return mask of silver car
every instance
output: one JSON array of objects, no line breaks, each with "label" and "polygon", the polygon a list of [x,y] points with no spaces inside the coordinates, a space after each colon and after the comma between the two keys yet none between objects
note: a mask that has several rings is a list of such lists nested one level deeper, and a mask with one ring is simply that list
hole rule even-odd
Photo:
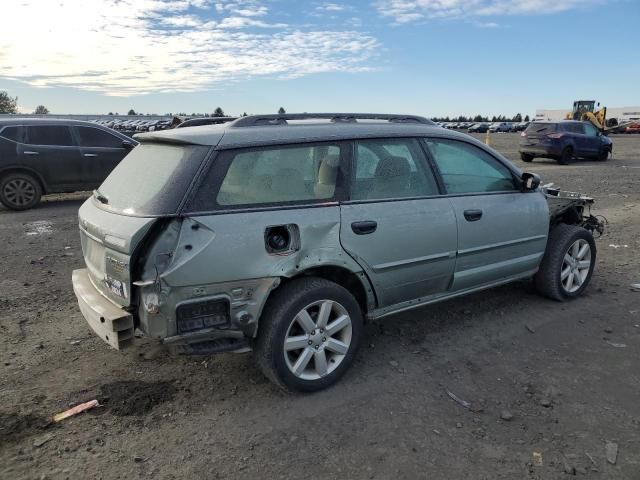
[{"label": "silver car", "polygon": [[335,383],[351,365],[363,337],[363,322],[529,277],[544,296],[561,301],[576,297],[588,286],[597,257],[593,231],[603,231],[600,222],[588,213],[591,198],[540,188],[537,175],[522,172],[501,155],[467,135],[446,130],[421,117],[400,115],[287,114],[243,117],[229,123],[140,134],[139,143],[78,211],[85,269],[73,271],[73,285],[81,311],[93,330],[114,348],[121,349],[133,344],[135,328],[183,354],[253,351],[259,367],[276,384],[289,390],[314,391]]}]

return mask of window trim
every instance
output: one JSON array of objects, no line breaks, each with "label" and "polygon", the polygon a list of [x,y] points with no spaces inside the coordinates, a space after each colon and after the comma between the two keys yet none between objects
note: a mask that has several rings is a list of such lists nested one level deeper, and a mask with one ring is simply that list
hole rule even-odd
[{"label": "window trim", "polygon": [[[456,138],[437,136],[425,136],[421,138],[429,159],[436,171],[438,180],[442,184],[443,196],[451,198],[470,196],[493,195],[506,194],[523,193],[522,189],[517,187],[520,182],[519,173],[515,167],[496,156],[491,151],[472,142]],[[442,175],[433,155],[428,146],[428,140],[441,140],[459,143],[471,146],[479,149],[508,170],[511,175],[514,182],[515,190],[503,190],[487,192],[471,192],[451,193],[447,191]]]},{"label": "window trim", "polygon": [[[209,159],[198,173],[198,178],[186,196],[179,214],[188,216],[269,211],[336,206],[343,202],[346,198],[348,182],[350,176],[348,148],[348,141],[291,142],[279,144],[254,146],[221,150],[213,149]],[[331,198],[323,199],[308,199],[297,201],[263,203],[259,204],[224,205],[218,203],[217,196],[234,157],[241,153],[288,148],[303,148],[323,145],[330,146],[337,146],[340,151],[340,166],[334,194]],[[211,204],[212,208],[201,210],[195,210],[192,205],[201,192],[207,178],[212,175],[215,181],[211,186],[213,196]]]}]

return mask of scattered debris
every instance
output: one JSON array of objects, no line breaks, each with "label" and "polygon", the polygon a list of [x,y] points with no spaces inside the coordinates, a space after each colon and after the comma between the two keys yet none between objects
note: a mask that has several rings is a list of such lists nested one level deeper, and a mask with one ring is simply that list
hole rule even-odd
[{"label": "scattered debris", "polygon": [[562,456],[563,464],[564,468],[564,472],[569,475],[576,475],[576,468],[570,464],[566,457]]},{"label": "scattered debris", "polygon": [[37,221],[24,224],[27,236],[35,236],[52,233],[52,223],[45,220]]},{"label": "scattered debris", "polygon": [[617,343],[611,342],[607,340],[606,343],[614,347],[619,348],[625,348],[628,346],[625,344],[621,343]]},{"label": "scattered debris", "polygon": [[551,399],[545,397],[540,400],[540,405],[546,408],[549,408],[552,404],[552,403]]},{"label": "scattered debris", "polygon": [[143,457],[138,455],[134,455],[133,460],[137,463],[142,463],[146,461],[147,459]]},{"label": "scattered debris", "polygon": [[622,248],[628,248],[628,245],[626,244],[621,245],[615,244],[611,244],[608,246],[615,249]]},{"label": "scattered debris", "polygon": [[640,283],[635,283],[637,284],[631,284],[631,287],[632,291],[640,292]]},{"label": "scattered debris", "polygon": [[81,340],[74,340],[69,342],[71,346],[72,345],[77,345],[81,343]]},{"label": "scattered debris", "polygon": [[535,329],[534,329],[530,326],[527,324],[525,324],[525,328],[531,333],[533,334],[535,333]]},{"label": "scattered debris", "polygon": [[474,413],[479,413],[483,411],[482,407],[478,408],[474,408],[471,403],[459,397],[449,390],[445,389],[446,392],[449,397],[457,403]]},{"label": "scattered debris", "polygon": [[399,364],[397,361],[391,360],[393,361],[389,361],[389,365],[395,368],[396,368],[400,365]]},{"label": "scattered debris", "polygon": [[542,466],[543,464],[543,459],[542,454],[543,453],[534,451],[532,454],[533,461],[533,465],[536,466]]},{"label": "scattered debris", "polygon": [[501,411],[500,418],[505,421],[510,421],[512,420],[514,416],[513,415],[509,410],[505,409],[504,409]]},{"label": "scattered debris", "polygon": [[51,440],[55,437],[55,434],[51,433],[49,433],[38,438],[33,442],[33,446],[38,448],[39,447],[43,446],[43,445]]},{"label": "scattered debris", "polygon": [[43,256],[41,257],[36,258],[38,259],[32,260],[29,262],[32,264],[43,264],[45,257]]},{"label": "scattered debris", "polygon": [[613,333],[613,329],[610,327],[606,327],[605,329],[604,327],[604,332],[609,334]]},{"label": "scattered debris", "polygon": [[593,465],[596,465],[596,462],[592,456],[587,452],[585,452],[585,454],[589,459]]},{"label": "scattered debris", "polygon": [[80,404],[70,409],[53,416],[53,422],[60,422],[60,421],[93,408],[99,405],[98,400],[91,400],[91,401]]},{"label": "scattered debris", "polygon": [[618,453],[618,444],[614,442],[607,441],[605,447],[606,456],[608,463],[612,464],[616,464]]}]

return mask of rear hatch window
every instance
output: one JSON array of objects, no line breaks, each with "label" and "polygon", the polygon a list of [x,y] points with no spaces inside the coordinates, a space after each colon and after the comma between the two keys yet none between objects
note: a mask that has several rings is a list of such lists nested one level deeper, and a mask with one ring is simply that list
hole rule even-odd
[{"label": "rear hatch window", "polygon": [[156,143],[143,143],[136,147],[121,161],[95,193],[96,202],[101,208],[121,214],[135,216],[159,216],[175,214],[195,175],[206,156],[210,147],[193,145],[175,145]]},{"label": "rear hatch window", "polygon": [[557,131],[557,123],[532,123],[526,128],[525,133],[528,135],[546,135]]}]

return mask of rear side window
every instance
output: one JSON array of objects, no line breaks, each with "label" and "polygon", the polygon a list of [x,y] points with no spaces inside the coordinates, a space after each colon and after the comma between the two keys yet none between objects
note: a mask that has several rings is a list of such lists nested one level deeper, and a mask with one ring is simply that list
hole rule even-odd
[{"label": "rear side window", "polygon": [[355,173],[351,198],[355,200],[398,198],[437,195],[438,191],[437,184],[431,172],[426,166],[426,162],[418,141],[414,139],[383,139],[359,141],[355,143]]},{"label": "rear side window", "polygon": [[527,127],[525,131],[528,134],[542,134],[547,135],[545,134],[553,133],[557,131],[557,124],[553,123],[538,123],[534,122]]},{"label": "rear side window", "polygon": [[582,125],[578,123],[564,123],[566,124],[562,124],[563,130],[567,132],[580,134],[584,134],[584,130]]},{"label": "rear side window", "polygon": [[0,132],[0,136],[18,143],[25,143],[26,129],[22,126],[10,126],[5,128]]},{"label": "rear side window", "polygon": [[123,140],[115,136],[110,133],[100,129],[91,127],[76,127],[77,129],[80,145],[84,147],[94,147],[117,148],[123,148]]},{"label": "rear side window", "polygon": [[216,204],[223,206],[245,206],[295,202],[324,201],[332,199],[336,193],[340,167],[340,149],[338,145],[325,144],[254,149],[231,153],[230,163],[216,197]]},{"label": "rear side window", "polygon": [[451,194],[511,191],[517,190],[516,184],[510,170],[492,156],[475,146],[463,142],[440,139],[428,139],[427,143],[439,170],[447,191]]},{"label": "rear side window", "polygon": [[27,126],[28,136],[28,143],[34,145],[67,146],[74,146],[74,143],[69,126],[48,126],[41,125],[37,126]]}]

